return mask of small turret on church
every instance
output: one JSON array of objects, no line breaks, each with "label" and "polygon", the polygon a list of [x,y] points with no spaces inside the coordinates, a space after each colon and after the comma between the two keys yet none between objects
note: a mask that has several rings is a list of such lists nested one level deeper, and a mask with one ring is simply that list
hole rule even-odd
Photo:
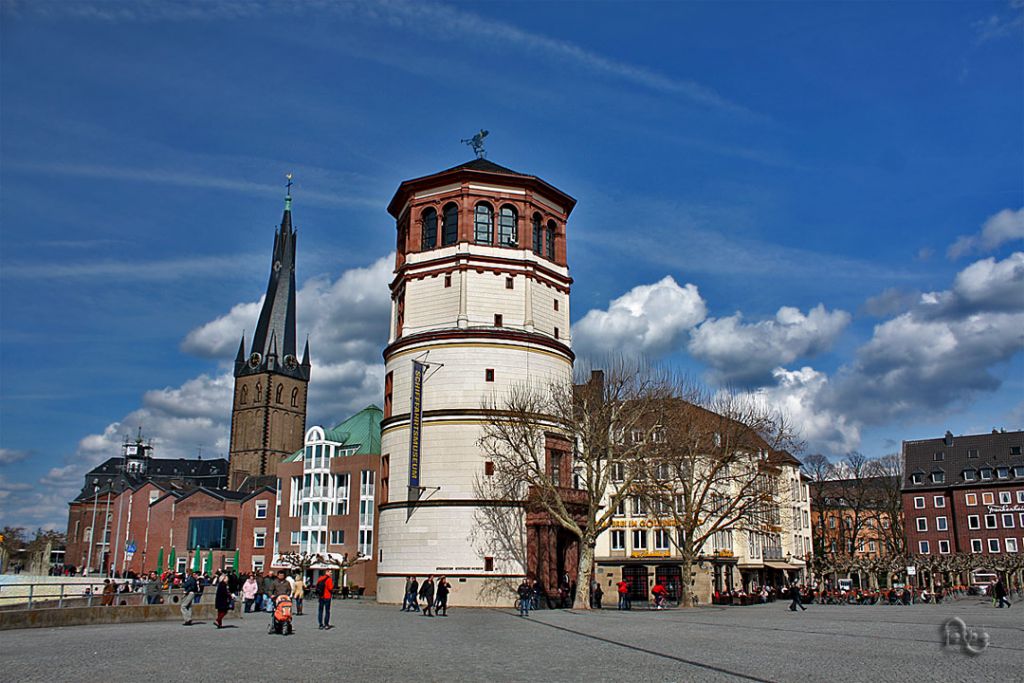
[{"label": "small turret on church", "polygon": [[276,233],[267,291],[248,356],[243,335],[235,362],[234,375],[235,379],[229,459],[230,487],[235,488],[275,483],[277,466],[283,458],[302,448],[304,443],[307,393],[311,365],[307,340],[301,361],[297,356],[295,263],[296,249],[296,234],[292,227],[290,177],[281,225]]}]

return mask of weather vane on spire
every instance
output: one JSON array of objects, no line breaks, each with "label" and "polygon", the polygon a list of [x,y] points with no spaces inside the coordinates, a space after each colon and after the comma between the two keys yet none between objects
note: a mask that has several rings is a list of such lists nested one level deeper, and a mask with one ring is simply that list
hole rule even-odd
[{"label": "weather vane on spire", "polygon": [[286,186],[287,196],[289,199],[291,196],[290,191],[293,184],[292,180],[293,178],[293,174],[288,172],[285,176],[287,180]]},{"label": "weather vane on spire", "polygon": [[485,152],[483,139],[488,136],[489,131],[482,129],[471,138],[467,139],[462,139],[461,142],[471,147],[479,160],[487,157]]}]

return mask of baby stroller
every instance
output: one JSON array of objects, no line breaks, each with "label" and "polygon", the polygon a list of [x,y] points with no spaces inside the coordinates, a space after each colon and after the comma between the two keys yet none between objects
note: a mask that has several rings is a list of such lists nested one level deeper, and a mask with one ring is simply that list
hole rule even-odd
[{"label": "baby stroller", "polygon": [[292,624],[292,601],[290,597],[286,595],[280,595],[275,598],[275,607],[272,613],[271,623],[268,628],[268,634],[291,635],[293,631]]}]

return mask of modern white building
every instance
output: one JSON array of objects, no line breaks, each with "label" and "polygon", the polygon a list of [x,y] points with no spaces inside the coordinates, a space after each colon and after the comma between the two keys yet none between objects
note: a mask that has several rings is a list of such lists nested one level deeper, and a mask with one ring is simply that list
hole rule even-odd
[{"label": "modern white building", "polygon": [[[397,225],[396,276],[391,284],[392,316],[389,343],[384,352],[386,367],[379,516],[378,601],[401,602],[406,575],[446,575],[452,586],[451,605],[510,603],[515,597],[488,591],[489,579],[516,580],[527,572],[525,564],[497,551],[480,524],[489,507],[501,505],[481,494],[481,484],[493,470],[478,444],[484,425],[484,402],[501,399],[516,382],[570,381],[574,357],[569,344],[569,297],[571,281],[566,260],[566,222],[576,200],[535,176],[515,172],[481,158],[468,163],[401,184],[388,208]],[[530,566],[560,572],[571,549],[534,530],[522,555]]]}]

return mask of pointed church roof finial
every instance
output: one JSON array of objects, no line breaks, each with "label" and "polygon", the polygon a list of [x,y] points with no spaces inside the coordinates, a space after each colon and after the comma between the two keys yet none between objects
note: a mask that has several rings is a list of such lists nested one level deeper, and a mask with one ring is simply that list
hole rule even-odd
[{"label": "pointed church roof finial", "polygon": [[304,367],[310,367],[309,338],[307,334],[305,345],[305,347],[301,364]]},{"label": "pointed church roof finial", "polygon": [[287,181],[286,186],[285,210],[290,212],[291,208],[291,188],[293,184],[293,174],[289,172],[285,176]]}]

